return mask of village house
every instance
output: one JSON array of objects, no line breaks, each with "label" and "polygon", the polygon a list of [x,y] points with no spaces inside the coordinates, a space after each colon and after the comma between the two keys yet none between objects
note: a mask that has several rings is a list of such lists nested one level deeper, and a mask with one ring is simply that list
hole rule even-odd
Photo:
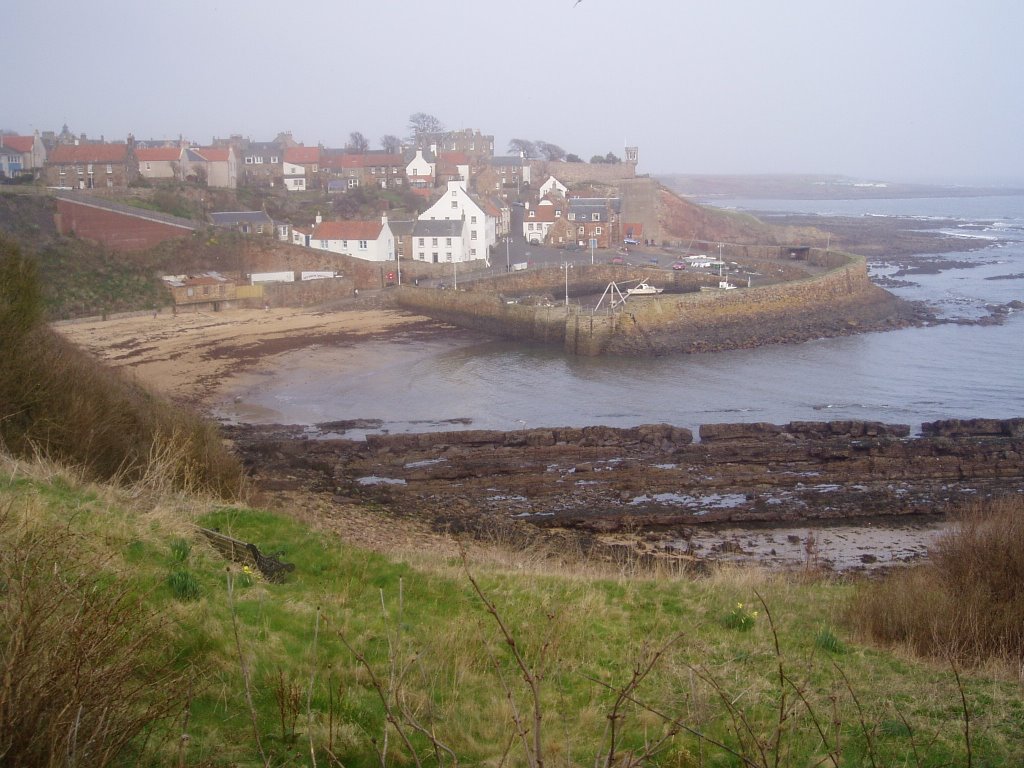
[{"label": "village house", "polygon": [[47,186],[81,189],[108,188],[125,189],[138,173],[131,144],[97,143],[57,145],[48,155],[43,171],[43,177]]},{"label": "village house", "polygon": [[22,175],[33,175],[44,167],[47,155],[46,148],[38,132],[31,136],[21,136],[5,134],[0,134],[0,173],[6,178],[15,178]]},{"label": "village house", "polygon": [[413,232],[416,221],[399,221],[389,220],[389,225],[395,238],[396,256],[399,261],[412,258],[413,250]]},{"label": "village house", "polygon": [[436,172],[437,164],[436,145],[432,145],[429,149],[417,148],[406,153],[407,163],[405,173],[409,188],[415,193],[424,197],[430,197],[436,184]]},{"label": "village house", "polygon": [[438,186],[445,185],[451,181],[462,181],[468,188],[470,179],[470,158],[466,153],[452,151],[448,152],[441,152],[438,156],[438,162],[436,168],[436,182]]},{"label": "village house", "polygon": [[216,212],[210,213],[210,218],[215,227],[235,230],[243,234],[270,235],[278,233],[270,216],[264,211],[240,211],[238,212]]},{"label": "village house", "polygon": [[237,155],[240,159],[239,164],[239,184],[248,187],[273,187],[279,182],[282,172],[282,164],[285,146],[277,142],[261,142],[243,141],[240,147],[234,147],[238,151]]},{"label": "village house", "polygon": [[619,242],[619,217],[621,202],[619,198],[570,198],[567,202],[567,212],[564,219],[556,219],[550,230],[550,241],[558,244],[571,243],[588,248],[592,238],[597,248],[606,248]]},{"label": "village house", "polygon": [[149,180],[183,180],[184,156],[185,150],[179,146],[172,147],[138,147],[134,150],[140,176]]},{"label": "village house", "polygon": [[382,188],[397,189],[405,186],[405,174],[406,162],[401,155],[378,151],[371,151],[364,153],[350,153],[339,150],[329,150],[323,161],[324,174],[328,178],[327,187],[330,192],[343,192],[360,186],[369,185]]},{"label": "village house", "polygon": [[467,241],[465,257],[469,260],[488,258],[489,250],[497,241],[497,221],[495,216],[487,213],[483,205],[473,198],[466,190],[462,182],[452,181],[447,184],[447,190],[434,204],[419,216],[419,220],[456,220],[465,219],[467,224]]},{"label": "village house", "polygon": [[306,233],[295,230],[305,240],[304,244],[311,248],[329,251],[370,261],[379,262],[395,260],[396,256],[394,236],[390,228],[386,214],[382,215],[379,221],[324,221],[318,213],[316,223],[306,238]]},{"label": "village house", "polygon": [[445,131],[438,133],[428,133],[417,136],[418,145],[425,146],[435,145],[435,151],[463,153],[468,157],[471,165],[475,167],[483,165],[493,155],[494,139],[493,135],[485,135],[476,129],[465,129],[458,131]]},{"label": "village house", "polygon": [[475,257],[469,257],[466,250],[467,234],[467,223],[465,219],[438,220],[421,220],[415,221],[412,232],[412,258],[416,261],[423,261],[431,263],[451,263],[468,261]]},{"label": "village house", "polygon": [[206,184],[208,187],[234,189],[238,186],[238,165],[233,147],[193,147],[187,148],[184,157],[184,174],[186,179]]},{"label": "village house", "polygon": [[289,191],[302,191],[319,187],[320,153],[320,147],[295,146],[285,148],[283,153],[282,172],[284,186]]},{"label": "village house", "polygon": [[538,198],[542,199],[550,195],[558,195],[564,198],[568,196],[568,188],[553,176],[549,176],[545,182],[538,187]]},{"label": "village house", "polygon": [[488,164],[494,175],[495,184],[501,184],[494,189],[504,188],[520,190],[524,186],[529,186],[531,182],[531,169],[530,164],[522,153],[517,156],[497,156],[490,159]]},{"label": "village house", "polygon": [[562,218],[564,204],[555,202],[549,199],[545,199],[535,206],[531,206],[529,202],[525,203],[522,234],[525,240],[532,244],[541,244],[547,240],[548,234],[556,222]]}]

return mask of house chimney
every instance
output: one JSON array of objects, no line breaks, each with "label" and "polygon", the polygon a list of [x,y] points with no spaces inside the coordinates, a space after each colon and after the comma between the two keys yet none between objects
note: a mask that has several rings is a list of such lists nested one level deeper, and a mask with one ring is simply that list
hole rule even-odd
[{"label": "house chimney", "polygon": [[388,223],[388,219],[386,211],[383,211],[381,217],[381,221],[382,225],[386,225]]},{"label": "house chimney", "polygon": [[430,150],[432,154],[437,155],[437,145],[435,144],[431,144],[430,146]]},{"label": "house chimney", "polygon": [[318,224],[322,223],[323,219],[321,213],[318,211],[315,218],[315,223]]}]

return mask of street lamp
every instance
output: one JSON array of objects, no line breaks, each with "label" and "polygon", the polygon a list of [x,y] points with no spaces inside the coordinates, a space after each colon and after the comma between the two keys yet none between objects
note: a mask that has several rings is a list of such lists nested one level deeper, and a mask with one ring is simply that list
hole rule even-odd
[{"label": "street lamp", "polygon": [[457,260],[453,260],[453,280],[454,284],[453,289],[457,291]]},{"label": "street lamp", "polygon": [[509,273],[510,271],[510,262],[509,249],[510,235],[506,234],[506,272]]}]

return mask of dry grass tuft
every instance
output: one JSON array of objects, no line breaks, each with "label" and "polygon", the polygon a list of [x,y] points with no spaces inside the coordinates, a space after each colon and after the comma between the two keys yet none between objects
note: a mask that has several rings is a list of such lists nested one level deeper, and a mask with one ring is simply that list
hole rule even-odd
[{"label": "dry grass tuft", "polygon": [[871,639],[884,643],[905,645],[918,655],[946,659],[961,665],[978,666],[995,659],[1010,663],[1018,669],[1024,661],[1024,528],[1024,498],[1008,497],[971,506],[961,512],[955,526],[940,540],[928,563],[891,576],[881,582],[867,585],[859,592],[848,614],[849,621]]}]

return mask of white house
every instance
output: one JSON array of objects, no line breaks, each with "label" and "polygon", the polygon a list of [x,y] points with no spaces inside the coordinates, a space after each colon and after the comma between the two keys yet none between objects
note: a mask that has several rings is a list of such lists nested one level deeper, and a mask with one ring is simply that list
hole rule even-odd
[{"label": "white house", "polygon": [[444,195],[418,217],[420,221],[433,220],[457,220],[466,218],[466,241],[465,260],[488,259],[489,248],[496,243],[496,217],[488,214],[483,206],[473,199],[463,186],[464,182],[449,181]]},{"label": "white house", "polygon": [[410,188],[414,189],[427,190],[431,189],[435,185],[437,160],[436,147],[432,146],[430,150],[416,149],[414,154],[406,166],[406,175]]},{"label": "white house", "polygon": [[563,197],[567,197],[568,193],[567,187],[552,176],[549,176],[547,180],[538,188],[538,196],[541,200],[546,196],[551,193],[559,194]]},{"label": "white house", "polygon": [[185,151],[181,146],[175,147],[136,148],[135,153],[140,175],[147,179],[183,179],[183,174]]},{"label": "white house", "polygon": [[449,220],[419,220],[414,223],[412,231],[412,260],[434,263],[447,263],[462,262],[470,260],[466,253],[467,233],[467,222],[463,219],[453,219]]},{"label": "white house", "polygon": [[306,191],[306,171],[305,166],[290,162],[285,160],[282,164],[284,186],[289,191]]},{"label": "white house", "polygon": [[530,243],[539,244],[545,241],[549,231],[556,221],[562,218],[563,206],[550,200],[543,200],[537,205],[531,207],[530,202],[525,204],[522,233],[525,240]]},{"label": "white house", "polygon": [[311,248],[329,251],[370,261],[379,262],[395,260],[395,239],[388,223],[386,213],[377,221],[322,221],[319,215],[316,223],[309,235],[308,244]]}]

